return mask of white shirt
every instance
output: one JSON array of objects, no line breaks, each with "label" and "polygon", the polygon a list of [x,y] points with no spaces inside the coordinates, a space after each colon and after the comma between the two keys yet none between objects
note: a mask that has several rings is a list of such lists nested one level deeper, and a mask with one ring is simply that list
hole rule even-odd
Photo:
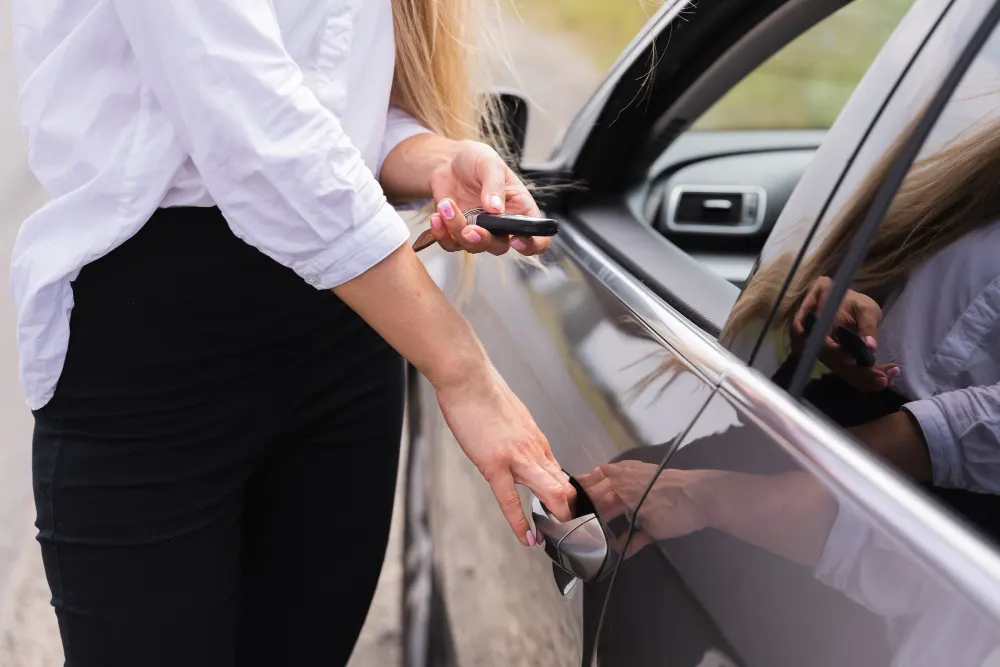
[{"label": "white shirt", "polygon": [[875,355],[878,363],[897,361],[902,371],[893,388],[912,401],[903,407],[918,421],[929,448],[934,485],[1000,495],[1000,301],[1000,221],[967,234],[939,252],[910,273],[903,287],[888,300],[878,335],[879,347]]},{"label": "white shirt", "polygon": [[68,343],[73,296],[70,284],[84,265],[99,258],[135,234],[159,206],[219,206],[236,235],[321,289],[352,280],[406,242],[409,229],[387,201],[375,177],[384,158],[397,143],[426,129],[389,103],[394,67],[393,24],[389,0],[13,0],[12,34],[20,91],[17,109],[28,139],[30,168],[53,199],[22,225],[12,257],[12,288],[17,306],[21,381],[32,410],[49,402],[62,369]]}]

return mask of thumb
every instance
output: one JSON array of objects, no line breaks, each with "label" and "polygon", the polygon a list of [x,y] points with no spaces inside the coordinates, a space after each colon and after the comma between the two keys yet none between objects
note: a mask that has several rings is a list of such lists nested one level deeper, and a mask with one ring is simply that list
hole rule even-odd
[{"label": "thumb", "polygon": [[859,336],[866,344],[869,348],[873,350],[877,348],[876,338],[881,319],[881,311],[877,304],[873,302],[859,305],[855,310],[854,314],[857,326],[857,331]]},{"label": "thumb", "polygon": [[479,158],[476,171],[481,183],[481,197],[482,207],[490,213],[499,214],[505,212],[505,206],[507,174],[507,168],[499,155],[492,151],[482,154]]}]

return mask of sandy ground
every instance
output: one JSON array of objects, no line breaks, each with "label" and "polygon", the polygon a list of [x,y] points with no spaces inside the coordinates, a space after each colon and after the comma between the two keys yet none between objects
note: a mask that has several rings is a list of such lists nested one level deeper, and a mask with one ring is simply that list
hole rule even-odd
[{"label": "sandy ground", "polygon": [[[0,667],[56,667],[63,662],[33,528],[29,481],[29,451],[31,420],[17,384],[17,363],[13,312],[6,267],[0,273]],[[508,20],[504,28],[517,76],[502,75],[500,82],[526,92],[532,102],[526,157],[535,159],[547,156],[574,114],[597,84],[599,75],[580,54],[579,46],[563,36],[542,35],[515,20]],[[14,117],[15,89],[10,53],[9,21],[0,21],[0,257],[9,258],[19,223],[45,201],[45,195],[28,171],[24,142]],[[400,555],[402,503],[398,503],[391,540],[375,600],[350,666],[369,667],[398,664],[400,625],[399,586],[402,578]],[[10,17],[9,0],[0,0],[0,17]]]}]

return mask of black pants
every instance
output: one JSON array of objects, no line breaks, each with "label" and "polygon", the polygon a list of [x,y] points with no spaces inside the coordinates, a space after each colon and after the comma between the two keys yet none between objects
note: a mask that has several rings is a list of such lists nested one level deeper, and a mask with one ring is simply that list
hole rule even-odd
[{"label": "black pants", "polygon": [[84,269],[75,284],[70,349],[54,399],[35,414],[33,469],[39,539],[69,667],[203,667],[346,664],[367,612],[385,553],[393,499],[403,408],[403,364],[397,353],[331,292],[315,290],[288,270],[234,237],[217,209],[160,210],[132,240]]}]

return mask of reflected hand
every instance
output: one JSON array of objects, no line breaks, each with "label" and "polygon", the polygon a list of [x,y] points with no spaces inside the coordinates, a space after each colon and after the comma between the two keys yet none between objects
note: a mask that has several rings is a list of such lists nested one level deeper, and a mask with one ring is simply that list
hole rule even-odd
[{"label": "reflected hand", "polygon": [[460,385],[437,387],[438,402],[448,425],[466,454],[488,482],[510,526],[521,542],[527,546],[535,546],[535,537],[531,532],[514,484],[524,484],[563,522],[571,519],[571,505],[575,499],[575,491],[562,472],[552,453],[549,444],[520,400],[516,397],[493,367],[489,365],[480,376],[470,378]]},{"label": "reflected hand", "polygon": [[[663,469],[639,510],[638,525],[625,556],[630,557],[654,540],[665,540],[692,534],[712,525],[716,511],[711,494],[706,493],[709,483],[726,473],[720,471]],[[594,471],[577,478],[605,522],[634,510],[658,468],[656,464],[628,460],[610,464],[603,464]]]},{"label": "reflected hand", "polygon": [[525,256],[540,254],[549,248],[550,239],[546,237],[514,237],[492,234],[481,227],[468,224],[463,212],[480,207],[491,213],[512,213],[537,217],[541,215],[533,198],[525,186],[494,149],[483,143],[468,141],[462,143],[455,157],[436,169],[431,176],[431,188],[434,200],[437,204],[437,212],[430,217],[431,229],[420,236],[415,246],[419,247],[430,240],[428,234],[446,251],[464,250],[471,253],[488,252],[495,255],[503,255],[512,247]]},{"label": "reflected hand", "polygon": [[[832,371],[861,392],[879,392],[891,386],[901,370],[896,363],[878,364],[870,368],[862,366],[828,334],[818,359]],[[859,336],[872,351],[877,349],[877,332],[882,320],[882,311],[878,304],[868,296],[848,289],[835,317],[833,327],[842,326],[857,332]],[[806,337],[804,324],[805,316],[810,312],[817,312],[823,308],[833,284],[829,277],[823,276],[814,281],[793,319],[790,329],[791,342],[793,351],[801,353]]]}]

